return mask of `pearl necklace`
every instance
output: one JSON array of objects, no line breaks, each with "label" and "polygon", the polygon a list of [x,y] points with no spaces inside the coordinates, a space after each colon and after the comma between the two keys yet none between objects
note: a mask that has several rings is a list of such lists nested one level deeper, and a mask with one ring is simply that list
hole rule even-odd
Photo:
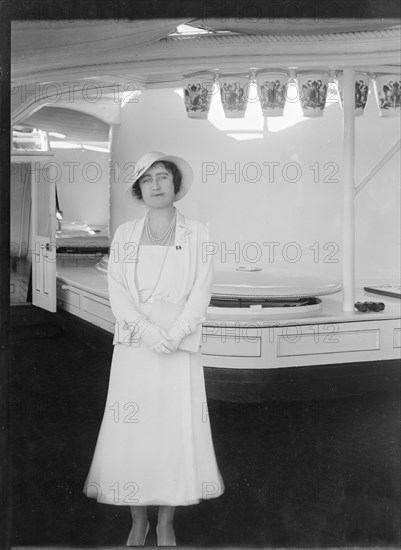
[{"label": "pearl necklace", "polygon": [[146,225],[146,231],[147,237],[150,243],[153,241],[154,242],[160,242],[163,246],[167,240],[170,236],[172,232],[176,219],[176,210],[169,226],[164,234],[160,237],[156,237],[152,235],[150,228],[149,213],[147,213],[145,227]]},{"label": "pearl necklace", "polygon": [[[139,288],[138,275],[138,263],[134,269],[134,282],[138,298],[140,304],[144,304],[148,303],[150,299],[153,295],[158,285],[164,267],[171,242],[173,234],[173,225],[171,224],[168,230],[163,237],[164,239],[163,244],[165,244],[167,237],[169,240],[168,245],[165,247],[166,249],[161,267],[155,284],[152,291],[146,300],[143,300],[141,296],[141,292]],[[137,262],[139,262],[139,256],[140,246],[139,244],[137,255]],[[147,234],[150,243],[149,235],[151,237],[150,230]],[[173,218],[173,222],[175,221],[176,215]],[[145,224],[147,230],[147,224]]]}]

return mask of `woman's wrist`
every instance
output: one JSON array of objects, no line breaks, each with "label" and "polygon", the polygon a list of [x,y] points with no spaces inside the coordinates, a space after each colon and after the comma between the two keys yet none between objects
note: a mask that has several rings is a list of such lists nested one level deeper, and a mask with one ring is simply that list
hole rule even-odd
[{"label": "woman's wrist", "polygon": [[168,332],[169,336],[173,339],[178,339],[182,340],[183,338],[191,333],[191,331],[187,323],[182,319],[177,319],[177,320]]}]

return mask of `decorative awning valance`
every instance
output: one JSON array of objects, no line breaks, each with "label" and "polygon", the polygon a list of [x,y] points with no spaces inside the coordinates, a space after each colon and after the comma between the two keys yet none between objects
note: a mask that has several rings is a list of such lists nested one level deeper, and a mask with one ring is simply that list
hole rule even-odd
[{"label": "decorative awning valance", "polygon": [[[337,100],[337,93],[329,90],[329,83],[334,82],[338,88],[339,101],[343,104],[343,77],[342,72],[327,71],[304,71],[298,72],[281,70],[256,72],[251,70],[246,74],[219,74],[211,71],[199,72],[185,76],[183,80],[184,98],[185,107],[189,118],[206,119],[213,96],[220,95],[222,105],[227,118],[243,118],[249,101],[255,101],[255,95],[251,93],[251,84],[256,84],[257,94],[264,117],[275,117],[283,115],[286,102],[300,101],[304,117],[322,116],[327,101]],[[355,75],[355,115],[363,114],[367,101],[370,78],[372,76],[380,116],[384,117],[399,116],[401,109],[401,73],[369,75],[358,71]],[[294,83],[295,95],[287,96],[288,87]]]}]

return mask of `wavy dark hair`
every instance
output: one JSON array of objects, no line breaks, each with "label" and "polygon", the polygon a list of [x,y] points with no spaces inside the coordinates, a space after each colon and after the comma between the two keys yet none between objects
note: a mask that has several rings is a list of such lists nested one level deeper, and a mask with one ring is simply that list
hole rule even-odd
[{"label": "wavy dark hair", "polygon": [[[178,168],[175,163],[169,161],[159,160],[151,165],[148,169],[152,167],[157,164],[162,164],[169,173],[173,176],[173,180],[175,196],[179,192],[181,188],[182,176],[181,172]],[[140,200],[143,198],[140,186],[140,181],[143,176],[141,176],[132,186],[132,194]]]}]

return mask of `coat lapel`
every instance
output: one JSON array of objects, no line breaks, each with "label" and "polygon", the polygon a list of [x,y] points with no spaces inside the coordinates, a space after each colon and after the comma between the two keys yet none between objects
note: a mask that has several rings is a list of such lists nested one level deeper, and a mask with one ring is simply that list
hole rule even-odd
[{"label": "coat lapel", "polygon": [[177,209],[177,221],[175,239],[175,243],[176,247],[178,246],[182,246],[183,243],[188,243],[188,236],[191,232],[188,227],[185,220],[185,218]]},{"label": "coat lapel", "polygon": [[145,220],[145,216],[133,222],[134,224],[128,242],[121,245],[127,250],[123,250],[124,266],[124,273],[125,283],[136,305],[139,307],[139,298],[135,284],[135,279],[138,260],[139,245]]},{"label": "coat lapel", "polygon": [[177,258],[177,276],[174,287],[173,294],[177,302],[180,302],[186,294],[190,272],[191,263],[191,247],[196,245],[191,238],[193,232],[189,228],[183,215],[177,210],[177,221],[175,243],[176,247],[175,251]]}]

